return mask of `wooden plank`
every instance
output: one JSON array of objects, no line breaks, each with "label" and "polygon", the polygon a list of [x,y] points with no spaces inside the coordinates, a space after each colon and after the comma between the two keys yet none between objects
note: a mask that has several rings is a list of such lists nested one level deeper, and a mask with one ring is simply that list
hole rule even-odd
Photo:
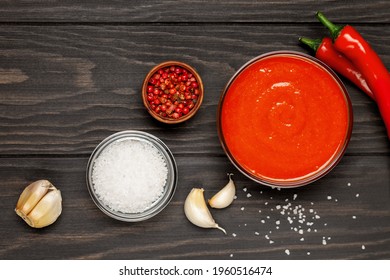
[{"label": "wooden plank", "polygon": [[[104,215],[93,203],[88,194],[85,183],[86,158],[0,158],[1,196],[0,210],[2,214],[0,221],[0,259],[232,259],[390,259],[390,192],[390,158],[385,156],[346,156],[332,172],[322,179],[308,186],[296,189],[277,190],[255,184],[238,173],[225,157],[201,156],[176,156],[179,169],[179,181],[176,193],[172,201],[164,211],[148,221],[131,224],[116,221]],[[28,183],[41,178],[50,179],[63,193],[63,214],[55,224],[42,230],[30,229],[13,211],[19,194]],[[218,230],[197,228],[188,222],[183,213],[183,202],[192,187],[205,187],[205,195],[208,199],[227,182],[226,172],[235,172],[234,178],[237,188],[237,198],[229,208],[222,210],[211,210],[217,222],[229,232],[226,236]],[[290,257],[285,254],[285,249],[290,249]]]},{"label": "wooden plank", "polygon": [[304,22],[315,22],[314,14],[318,9],[324,12],[335,20],[346,23],[366,22],[367,23],[390,23],[390,2],[385,0],[371,1],[311,1],[305,0],[287,1],[283,0],[271,1],[239,1],[235,0],[215,1],[194,0],[188,1],[147,1],[117,1],[57,1],[48,0],[42,1],[12,1],[0,0],[0,21],[5,22],[131,22],[231,22],[268,23],[287,22],[291,23]]},{"label": "wooden plank", "polygon": [[[266,25],[235,26],[225,25],[212,25],[206,32],[203,27],[194,25],[124,26],[3,26],[0,32],[0,150],[2,155],[40,155],[44,154],[73,155],[81,154],[87,156],[102,139],[114,132],[131,129],[144,130],[162,138],[176,154],[190,154],[194,153],[222,155],[216,128],[216,114],[220,93],[232,75],[245,63],[257,55],[276,50],[291,50],[311,53],[297,43],[298,36],[319,37],[325,33],[322,27],[288,25],[278,28]],[[140,95],[141,84],[146,74],[155,64],[167,60],[177,60],[186,62],[198,69],[205,85],[205,99],[200,111],[192,120],[178,126],[168,126],[158,123],[151,118],[143,107]],[[390,148],[383,124],[375,104],[348,81],[344,80],[352,98],[355,116],[353,135],[348,152],[352,154],[373,153],[389,153]],[[366,26],[357,26],[378,52],[386,65],[390,65],[390,29]]]}]

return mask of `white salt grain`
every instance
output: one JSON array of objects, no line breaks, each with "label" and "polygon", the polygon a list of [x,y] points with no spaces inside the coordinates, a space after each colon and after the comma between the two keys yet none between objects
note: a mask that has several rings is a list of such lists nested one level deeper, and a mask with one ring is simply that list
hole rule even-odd
[{"label": "white salt grain", "polygon": [[361,246],[362,250],[365,250],[365,245],[363,245]]},{"label": "white salt grain", "polygon": [[359,197],[359,193],[357,193],[356,196],[357,199]]},{"label": "white salt grain", "polygon": [[247,193],[247,197],[249,198],[253,196],[249,193]]},{"label": "white salt grain", "polygon": [[327,199],[330,200],[333,198],[331,196],[327,196]]},{"label": "white salt grain", "polygon": [[234,233],[233,234],[232,232],[232,236],[235,237],[238,235]]},{"label": "white salt grain", "polygon": [[241,211],[244,211],[245,209],[245,207],[241,207]]},{"label": "white salt grain", "polygon": [[285,253],[288,255],[290,255],[290,251],[287,249],[286,248]]},{"label": "white salt grain", "polygon": [[148,143],[134,140],[124,140],[113,143],[103,150],[93,163],[92,178],[93,187],[96,194],[103,203],[115,211],[126,213],[140,213],[150,208],[154,202],[162,196],[167,179],[168,173],[167,165],[164,158],[157,148]]}]

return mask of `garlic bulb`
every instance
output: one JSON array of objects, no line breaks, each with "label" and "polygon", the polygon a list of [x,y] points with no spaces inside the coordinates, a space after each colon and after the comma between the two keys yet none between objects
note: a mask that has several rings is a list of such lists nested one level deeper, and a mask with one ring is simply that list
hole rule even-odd
[{"label": "garlic bulb", "polygon": [[39,180],[26,187],[20,196],[16,206],[15,211],[20,217],[24,219],[27,224],[35,228],[41,228],[49,225],[55,222],[62,212],[62,201],[61,192],[56,188],[47,180]]},{"label": "garlic bulb", "polygon": [[184,211],[186,216],[190,222],[197,226],[204,228],[216,228],[222,230],[226,234],[225,229],[219,227],[213,218],[206,204],[204,197],[204,188],[193,188],[186,198],[184,205]]},{"label": "garlic bulb", "polygon": [[229,181],[225,186],[224,188],[223,188],[208,201],[211,207],[220,209],[228,207],[233,201],[236,193],[236,188],[234,183],[231,177],[233,175],[232,173],[228,173]]}]

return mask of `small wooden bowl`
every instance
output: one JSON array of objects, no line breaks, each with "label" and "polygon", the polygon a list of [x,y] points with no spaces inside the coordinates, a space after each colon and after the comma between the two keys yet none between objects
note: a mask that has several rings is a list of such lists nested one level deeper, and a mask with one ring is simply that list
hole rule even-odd
[{"label": "small wooden bowl", "polygon": [[[194,68],[182,62],[174,61],[168,61],[161,63],[154,67],[150,71],[145,78],[143,82],[142,89],[142,97],[144,105],[152,117],[161,122],[168,124],[175,124],[183,122],[189,119],[194,116],[199,109],[203,100],[204,90],[203,83],[199,75]],[[163,68],[169,67],[171,66],[179,66],[185,69],[189,72],[193,74],[198,84],[199,94],[197,101],[194,106],[189,112],[189,113],[180,117],[176,119],[169,117],[165,117],[158,114],[152,109],[147,99],[147,89],[149,81],[154,74],[159,70]]]}]

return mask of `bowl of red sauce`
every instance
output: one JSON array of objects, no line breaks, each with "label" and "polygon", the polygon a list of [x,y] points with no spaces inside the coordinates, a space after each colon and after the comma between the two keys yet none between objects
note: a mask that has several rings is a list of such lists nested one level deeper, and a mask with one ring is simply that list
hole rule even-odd
[{"label": "bowl of red sauce", "polygon": [[290,51],[279,51],[264,54],[253,59],[241,67],[226,85],[219,102],[217,121],[219,138],[225,153],[236,168],[255,182],[274,187],[297,187],[309,184],[324,176],[334,168],[340,160],[345,152],[351,136],[353,121],[352,105],[346,88],[338,77],[327,65],[312,57],[302,53]]},{"label": "bowl of red sauce", "polygon": [[175,61],[167,61],[154,66],[147,75],[144,80],[142,88],[142,97],[144,105],[150,114],[156,119],[161,122],[169,124],[176,124],[186,121],[194,116],[200,107],[203,100],[204,90],[202,81],[200,76],[195,69],[186,63]]}]

